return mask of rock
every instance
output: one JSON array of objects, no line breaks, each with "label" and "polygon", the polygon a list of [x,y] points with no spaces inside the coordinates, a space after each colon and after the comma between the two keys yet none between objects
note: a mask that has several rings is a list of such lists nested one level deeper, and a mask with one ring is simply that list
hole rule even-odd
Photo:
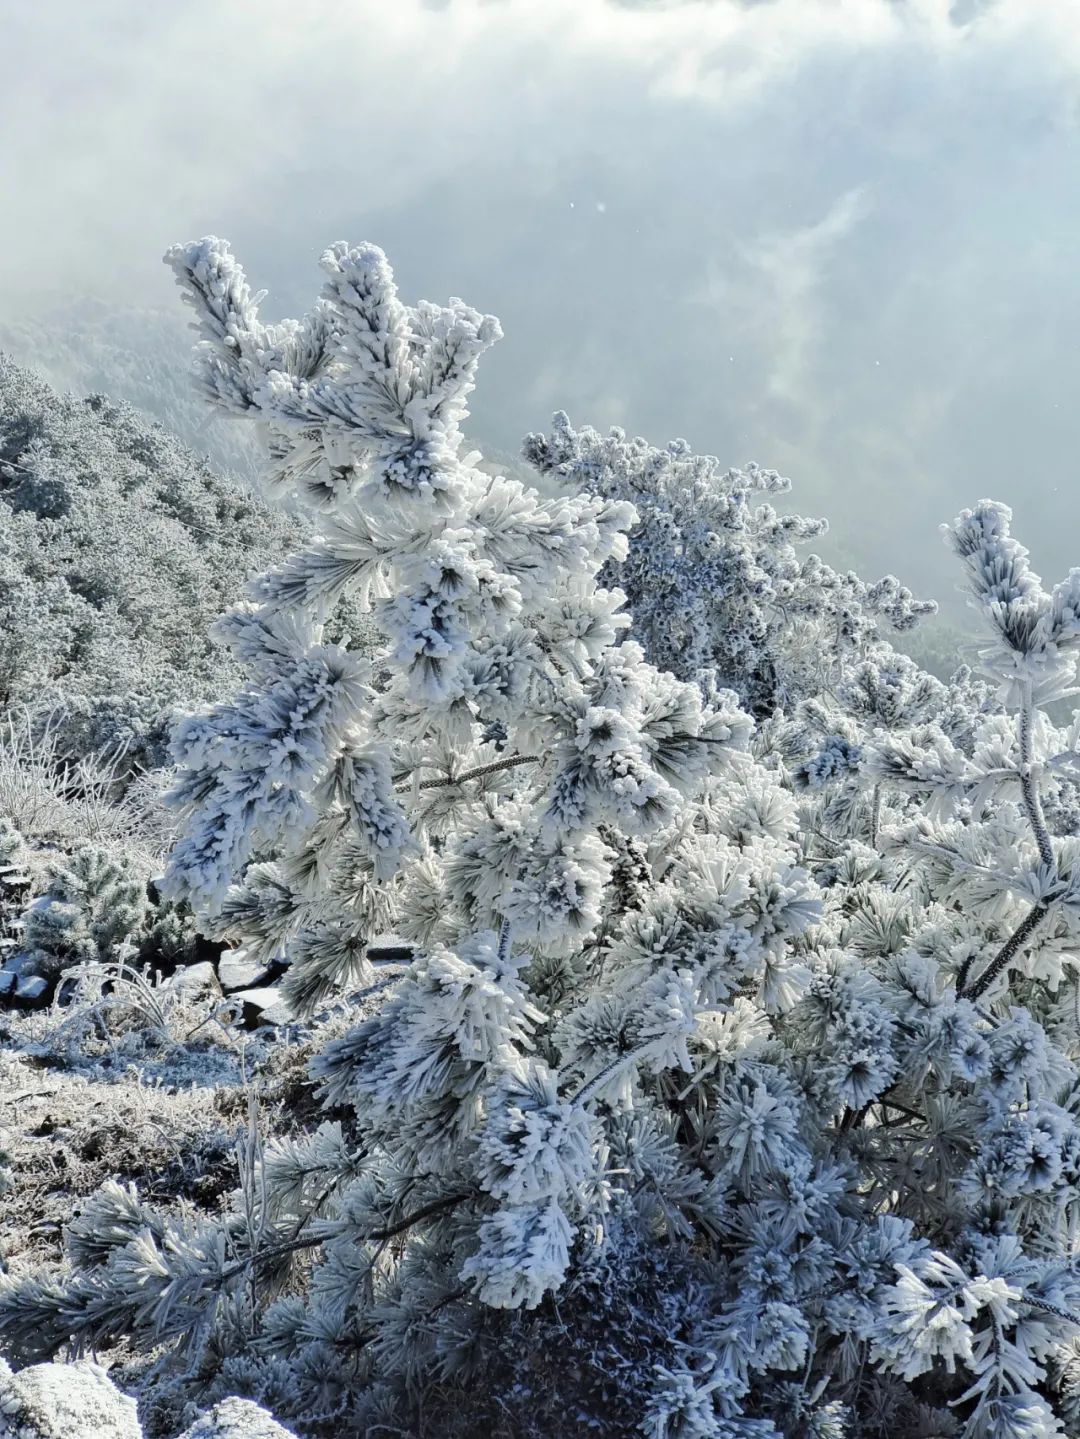
[{"label": "rock", "polygon": [[[121,1394],[98,1365],[82,1361],[69,1364],[49,1363],[32,1366],[14,1374],[0,1360],[0,1439],[142,1439],[134,1400]],[[269,1439],[281,1439],[269,1431]],[[261,1439],[256,1429],[254,1439]]]},{"label": "rock", "polygon": [[36,972],[39,961],[37,955],[32,951],[19,950],[4,962],[4,970],[19,976]]},{"label": "rock", "polygon": [[6,997],[28,1005],[40,1005],[50,997],[53,985],[50,980],[34,972],[31,965],[32,957],[20,953],[10,958],[0,969],[0,997]]},{"label": "rock", "polygon": [[17,978],[15,985],[14,992],[16,998],[26,1003],[34,1003],[43,999],[50,987],[49,981],[38,975],[25,975]]},{"label": "rock", "polygon": [[370,940],[366,948],[366,957],[369,963],[376,968],[410,963],[416,952],[416,946],[390,933],[383,933]]},{"label": "rock", "polygon": [[214,965],[209,960],[179,968],[163,983],[163,987],[193,993],[217,990],[218,986]]},{"label": "rock", "polygon": [[294,1435],[279,1424],[264,1409],[249,1400],[230,1398],[218,1404],[207,1414],[200,1417],[179,1439],[295,1439]]},{"label": "rock", "polygon": [[247,959],[242,956],[242,952],[225,950],[217,963],[217,973],[222,989],[228,992],[256,987],[265,979],[269,972],[269,966],[265,963]]},{"label": "rock", "polygon": [[241,1006],[242,1021],[245,1027],[252,1028],[262,1025],[280,1025],[288,1022],[291,1015],[278,989],[274,987],[262,987],[237,991],[228,996],[232,1003]]}]

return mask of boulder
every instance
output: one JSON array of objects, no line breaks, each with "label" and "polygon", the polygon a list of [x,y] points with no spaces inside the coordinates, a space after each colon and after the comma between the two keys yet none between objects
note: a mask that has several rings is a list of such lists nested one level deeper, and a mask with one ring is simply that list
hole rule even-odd
[{"label": "boulder", "polygon": [[16,998],[27,1003],[36,1003],[44,1000],[50,988],[49,981],[40,975],[25,975],[17,978],[14,991]]},{"label": "boulder", "polygon": [[[134,1400],[119,1392],[99,1365],[82,1361],[69,1364],[51,1363],[35,1365],[14,1373],[0,1360],[0,1439],[143,1439]],[[270,1431],[270,1439],[281,1439]]]},{"label": "boulder", "polygon": [[230,1002],[237,1007],[244,1027],[251,1029],[264,1025],[278,1026],[287,1023],[292,1016],[279,990],[272,985],[236,991],[229,995]]},{"label": "boulder", "polygon": [[240,952],[227,950],[222,953],[217,965],[218,978],[222,988],[226,992],[248,989],[258,986],[269,974],[270,966],[265,963],[244,958]]},{"label": "boulder", "polygon": [[170,977],[163,982],[163,987],[192,994],[218,990],[218,984],[214,965],[209,961],[203,961],[178,968]]},{"label": "boulder", "polygon": [[179,1439],[295,1439],[294,1435],[277,1423],[269,1413],[251,1401],[237,1398],[228,1398],[200,1417]]}]

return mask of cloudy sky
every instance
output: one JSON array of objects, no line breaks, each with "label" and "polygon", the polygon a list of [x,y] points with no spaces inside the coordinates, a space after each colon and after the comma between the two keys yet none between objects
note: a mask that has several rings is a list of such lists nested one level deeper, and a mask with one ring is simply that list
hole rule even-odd
[{"label": "cloudy sky", "polygon": [[373,239],[388,251],[407,299],[455,294],[501,317],[507,337],[485,362],[474,404],[473,434],[508,451],[561,406],[578,422],[622,425],[659,443],[677,434],[734,464],[753,458],[792,476],[799,509],[828,514],[847,554],[939,592],[953,580],[936,525],[984,494],[1008,501],[1048,577],[1080,559],[1080,13],[1075,0],[456,0],[48,0],[6,0],[2,13],[0,308],[25,322],[70,293],[134,311],[174,304],[159,256],[168,242],[212,232],[229,237],[274,316],[306,306],[318,282],[317,255],[332,239]]}]

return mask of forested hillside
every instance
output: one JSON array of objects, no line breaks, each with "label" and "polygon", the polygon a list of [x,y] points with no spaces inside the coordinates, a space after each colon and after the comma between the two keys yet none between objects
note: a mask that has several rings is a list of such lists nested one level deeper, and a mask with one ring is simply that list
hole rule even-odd
[{"label": "forested hillside", "polygon": [[24,368],[31,369],[57,391],[82,396],[103,393],[116,402],[132,405],[151,421],[157,421],[196,455],[206,455],[215,471],[249,482],[258,480],[260,455],[257,439],[247,427],[238,427],[209,411],[192,392],[185,365],[190,338],[181,317],[168,310],[117,308],[85,296],[65,298],[30,324],[0,315],[0,351]]},{"label": "forested hillside", "polygon": [[235,598],[245,575],[285,553],[301,533],[296,522],[261,502],[236,481],[222,479],[165,430],[129,407],[98,395],[84,400],[58,394],[31,373],[0,355],[0,627],[5,635],[0,662],[0,709],[10,713],[22,707],[58,707],[67,723],[85,731],[75,743],[98,749],[126,741],[159,760],[168,714],[178,704],[212,696],[231,683],[237,671],[208,634],[213,619]]},{"label": "forested hillside", "polygon": [[148,974],[204,957],[191,916],[160,901],[149,882],[163,865],[172,824],[159,803],[170,726],[177,715],[234,687],[239,667],[209,633],[214,618],[239,596],[247,572],[282,558],[303,533],[298,523],[259,500],[237,481],[219,477],[164,429],[125,404],[59,395],[31,373],[0,356],[0,992],[15,1002],[47,1001],[71,967],[135,957]]}]

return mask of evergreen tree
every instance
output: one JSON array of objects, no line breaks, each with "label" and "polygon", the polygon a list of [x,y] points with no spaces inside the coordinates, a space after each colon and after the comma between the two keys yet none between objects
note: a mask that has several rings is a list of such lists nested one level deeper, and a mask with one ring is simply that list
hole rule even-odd
[{"label": "evergreen tree", "polygon": [[570,491],[632,501],[637,514],[625,559],[609,561],[600,580],[622,586],[633,618],[632,634],[656,666],[706,686],[731,688],[755,716],[765,716],[832,687],[854,663],[881,649],[881,625],[905,633],[938,608],[933,602],[919,601],[891,575],[869,585],[853,572],[838,573],[813,554],[800,558],[796,547],[825,533],[827,521],[780,513],[762,497],[788,493],[790,481],[755,464],[725,471],[714,457],[693,454],[685,440],[677,439],[661,450],[616,428],[605,437],[588,427],[574,431],[565,412],[557,412],[549,435],[528,435],[523,455],[543,475],[556,479]]}]

